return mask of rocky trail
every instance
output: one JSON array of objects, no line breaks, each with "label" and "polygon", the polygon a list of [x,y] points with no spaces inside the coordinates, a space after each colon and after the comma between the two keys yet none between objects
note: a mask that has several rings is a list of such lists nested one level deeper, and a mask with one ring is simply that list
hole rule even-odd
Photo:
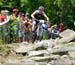
[{"label": "rocky trail", "polygon": [[27,43],[25,42],[21,43],[17,43],[7,44],[3,46],[3,47],[5,51],[0,51],[0,65],[75,65],[75,32],[71,30],[68,29],[64,31],[65,32],[60,33],[61,38],[58,38],[54,40],[55,39],[43,40],[41,41],[36,43],[36,41],[33,45],[33,43]]}]

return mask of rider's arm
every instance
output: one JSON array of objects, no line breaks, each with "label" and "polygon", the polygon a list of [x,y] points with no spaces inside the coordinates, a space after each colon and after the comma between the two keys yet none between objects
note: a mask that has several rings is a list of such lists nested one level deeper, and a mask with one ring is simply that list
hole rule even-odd
[{"label": "rider's arm", "polygon": [[45,17],[48,22],[49,20],[49,19],[45,13],[43,11],[43,16]]},{"label": "rider's arm", "polygon": [[31,14],[31,16],[34,20],[35,19],[34,15],[39,11],[37,10],[35,11]]}]

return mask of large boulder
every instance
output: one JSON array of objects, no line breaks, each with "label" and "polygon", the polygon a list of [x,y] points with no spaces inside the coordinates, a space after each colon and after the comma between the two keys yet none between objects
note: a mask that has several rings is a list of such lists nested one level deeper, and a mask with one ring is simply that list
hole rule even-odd
[{"label": "large boulder", "polygon": [[[66,37],[71,36],[71,35],[75,34],[75,31],[68,29],[66,29],[66,30],[60,33],[61,38],[62,37]],[[72,33],[73,33],[73,34],[72,34]]]},{"label": "large boulder", "polygon": [[58,40],[58,43],[64,43],[69,42],[75,39],[75,32],[69,29],[66,30],[60,33],[60,35],[62,38]]}]

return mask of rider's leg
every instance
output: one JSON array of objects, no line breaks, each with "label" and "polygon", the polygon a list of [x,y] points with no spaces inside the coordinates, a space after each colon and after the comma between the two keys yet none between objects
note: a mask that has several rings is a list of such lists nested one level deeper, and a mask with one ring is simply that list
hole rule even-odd
[{"label": "rider's leg", "polygon": [[36,27],[36,21],[33,21],[32,24],[32,31],[34,31]]}]

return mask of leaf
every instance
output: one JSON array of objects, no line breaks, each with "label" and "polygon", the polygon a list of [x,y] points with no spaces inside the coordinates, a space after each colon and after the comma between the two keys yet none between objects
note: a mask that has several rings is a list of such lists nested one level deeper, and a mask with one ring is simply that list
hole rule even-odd
[{"label": "leaf", "polygon": [[74,7],[75,5],[75,0],[71,0],[71,3]]},{"label": "leaf", "polygon": [[55,0],[54,3],[55,4],[56,4],[60,7],[64,6],[63,5],[63,0]]},{"label": "leaf", "polygon": [[0,2],[3,2],[3,0],[0,0]]},{"label": "leaf", "polygon": [[4,3],[0,2],[0,6],[4,5],[2,4]]},{"label": "leaf", "polygon": [[28,3],[28,0],[20,0],[21,3]]}]

